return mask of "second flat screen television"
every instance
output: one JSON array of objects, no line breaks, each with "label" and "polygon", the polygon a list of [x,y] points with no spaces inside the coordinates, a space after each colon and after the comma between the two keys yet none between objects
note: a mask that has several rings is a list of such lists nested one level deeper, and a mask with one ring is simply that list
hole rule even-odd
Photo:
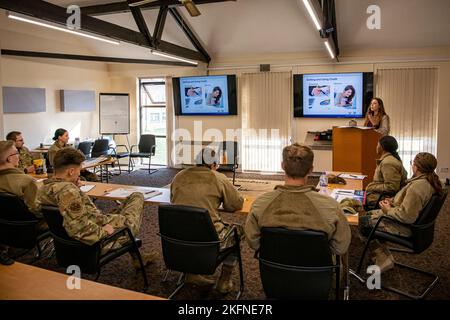
[{"label": "second flat screen television", "polygon": [[175,115],[237,115],[236,75],[220,75],[218,76],[206,76],[173,78],[174,99]]},{"label": "second flat screen television", "polygon": [[360,118],[364,117],[366,109],[373,95],[373,73],[360,73],[310,74],[294,75],[294,117],[327,118]]}]

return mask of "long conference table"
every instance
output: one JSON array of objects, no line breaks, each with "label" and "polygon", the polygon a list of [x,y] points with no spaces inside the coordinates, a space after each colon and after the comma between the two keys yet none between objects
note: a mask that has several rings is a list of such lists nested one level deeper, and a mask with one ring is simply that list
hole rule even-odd
[{"label": "long conference table", "polygon": [[9,266],[0,265],[0,300],[166,300],[159,297],[103,284],[85,279],[80,279],[80,285],[79,289],[69,289],[67,285],[69,279],[69,275],[56,272],[17,262]]},{"label": "long conference table", "polygon": [[[118,197],[110,195],[111,192],[120,188],[127,190],[140,192],[148,190],[153,190],[162,193],[144,201],[146,205],[170,204],[170,189],[166,188],[158,188],[126,185],[91,182],[86,182],[86,185],[96,185],[86,193],[89,196],[96,199],[109,200],[123,200],[125,197]],[[235,213],[240,214],[248,214],[255,199],[267,191],[240,191],[244,198],[243,208]],[[351,179],[345,179],[347,184],[346,185],[328,184],[327,193],[330,194],[334,188],[353,190],[362,190],[363,186],[363,180]],[[348,221],[350,225],[358,225],[358,215],[346,215]]]}]

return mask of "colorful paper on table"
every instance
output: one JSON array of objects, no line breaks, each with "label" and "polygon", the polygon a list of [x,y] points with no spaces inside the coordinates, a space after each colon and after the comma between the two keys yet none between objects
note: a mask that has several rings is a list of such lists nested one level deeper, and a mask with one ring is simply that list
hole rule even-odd
[{"label": "colorful paper on table", "polygon": [[357,190],[339,189],[333,189],[330,195],[332,197],[337,201],[340,202],[344,199],[349,198],[354,199],[360,201],[363,205],[365,202],[365,195],[366,195],[365,191],[361,190]]}]

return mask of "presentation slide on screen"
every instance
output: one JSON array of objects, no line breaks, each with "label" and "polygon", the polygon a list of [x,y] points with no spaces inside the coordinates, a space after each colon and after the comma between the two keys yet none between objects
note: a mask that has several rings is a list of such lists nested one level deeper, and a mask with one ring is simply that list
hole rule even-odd
[{"label": "presentation slide on screen", "polygon": [[180,78],[180,87],[181,109],[183,114],[229,114],[227,82],[227,76],[205,76],[203,77],[198,77]]},{"label": "presentation slide on screen", "polygon": [[354,117],[361,116],[363,108],[362,104],[363,88],[363,84],[362,73],[345,73],[343,74],[305,74],[303,77],[303,112],[304,116],[343,117]]}]

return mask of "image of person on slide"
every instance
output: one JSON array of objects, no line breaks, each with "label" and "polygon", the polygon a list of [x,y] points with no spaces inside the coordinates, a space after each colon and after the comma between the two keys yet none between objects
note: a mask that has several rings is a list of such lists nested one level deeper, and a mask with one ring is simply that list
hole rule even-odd
[{"label": "image of person on slide", "polygon": [[324,96],[328,96],[330,92],[330,86],[328,85],[324,85],[320,86],[318,85],[316,86],[310,86],[309,89],[309,95],[312,96],[317,97]]},{"label": "image of person on slide", "polygon": [[353,99],[355,95],[355,90],[353,86],[351,85],[347,85],[344,89],[344,91],[337,96],[335,100],[335,105],[338,107],[343,107],[352,106],[353,102]]},{"label": "image of person on slide", "polygon": [[198,87],[192,87],[188,88],[185,88],[185,96],[190,97],[196,97],[200,96],[200,88]]},{"label": "image of person on slide", "polygon": [[220,100],[222,96],[222,91],[220,87],[219,86],[215,86],[217,87],[214,87],[212,92],[209,94],[208,95],[206,100],[206,104],[212,106],[220,106]]}]

